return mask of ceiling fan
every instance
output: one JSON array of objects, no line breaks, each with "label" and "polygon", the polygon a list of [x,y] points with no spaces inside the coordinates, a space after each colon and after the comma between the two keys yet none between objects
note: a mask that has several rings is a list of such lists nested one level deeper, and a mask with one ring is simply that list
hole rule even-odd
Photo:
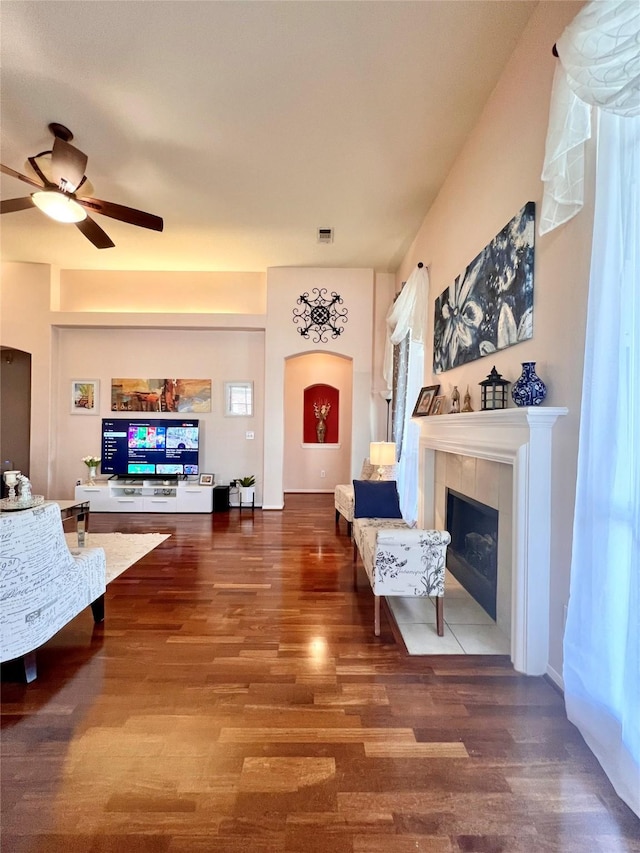
[{"label": "ceiling fan", "polygon": [[[29,163],[40,180],[24,175],[0,163],[1,172],[36,187],[37,191],[26,197],[2,200],[0,204],[0,214],[28,209],[35,206],[56,221],[74,224],[97,249],[109,248],[115,245],[103,229],[88,215],[87,211],[104,215],[127,223],[161,232],[163,228],[163,218],[139,210],[94,198],[78,196],[77,192],[87,180],[85,173],[88,157],[70,143],[74,136],[69,129],[58,123],[52,123],[47,126],[55,138],[52,149],[28,158]],[[50,178],[45,175],[38,160],[50,156]]]}]

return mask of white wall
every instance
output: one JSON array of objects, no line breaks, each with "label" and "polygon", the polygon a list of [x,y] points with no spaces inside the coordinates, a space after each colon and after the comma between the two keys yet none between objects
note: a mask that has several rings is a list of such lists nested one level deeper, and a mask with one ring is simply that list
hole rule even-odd
[{"label": "white wall", "polygon": [[480,409],[479,383],[494,366],[512,383],[519,377],[522,361],[536,361],[538,373],[548,386],[547,405],[569,407],[569,416],[560,419],[554,428],[550,613],[550,674],[556,678],[562,667],[563,606],[567,602],[570,563],[587,292],[593,210],[592,187],[593,143],[587,146],[588,174],[585,210],[571,222],[543,238],[536,237],[534,280],[534,334],[531,340],[436,376],[431,372],[434,300],[529,199],[536,202],[538,215],[542,192],[541,174],[554,63],[551,47],[583,4],[570,2],[540,3],[479,120],[401,265],[397,281],[406,278],[415,263],[422,259],[429,267],[431,284],[424,384],[441,383],[441,392],[450,395],[455,384],[463,395],[469,384],[474,408]]},{"label": "white wall", "polygon": [[79,270],[62,270],[60,276],[60,298],[57,307],[60,311],[135,312],[154,313],[171,312],[175,313],[264,314],[266,302],[266,272],[214,272]]},{"label": "white wall", "polygon": [[[267,324],[265,344],[265,411],[269,414],[265,426],[264,508],[279,509],[284,506],[283,468],[285,444],[283,399],[285,395],[285,360],[291,356],[319,351],[341,355],[353,360],[352,460],[366,457],[372,428],[372,376],[374,304],[373,300],[374,276],[371,269],[272,268],[267,273]],[[329,337],[326,343],[316,343],[311,335],[309,340],[302,337],[293,321],[293,311],[301,308],[296,302],[301,294],[308,293],[311,301],[315,299],[314,288],[326,288],[328,295],[335,291],[343,298],[342,308],[348,308],[348,320],[341,335],[335,339]]]},{"label": "white wall", "polygon": [[[357,469],[335,477],[347,481],[358,471],[372,437],[383,434],[386,406],[376,389],[382,386],[381,375],[372,376],[372,363],[381,364],[384,345],[384,319],[393,295],[394,277],[388,274],[375,275],[376,303],[373,270],[299,270],[292,268],[264,273],[224,273],[210,281],[204,274],[193,281],[178,273],[58,271],[44,264],[2,264],[2,344],[33,353],[33,389],[31,473],[36,491],[51,497],[71,497],[74,482],[84,474],[81,457],[98,451],[93,416],[69,415],[70,380],[80,378],[101,380],[101,415],[108,414],[109,385],[113,376],[158,376],[161,367],[168,375],[214,379],[214,408],[221,399],[223,380],[253,379],[256,393],[256,415],[245,424],[238,418],[216,422],[215,431],[233,451],[219,459],[206,438],[203,468],[216,474],[221,481],[256,472],[258,503],[262,498],[263,468],[274,492],[270,508],[283,506],[283,476],[284,358],[317,350],[342,355],[354,367],[348,384],[350,399],[346,402],[354,445],[344,449]],[[320,345],[302,340],[291,319],[299,293],[317,286],[340,292],[350,317],[341,338]],[[274,372],[265,361],[265,326],[269,327]],[[271,294],[269,320],[263,312],[265,300],[264,281],[268,275]],[[243,438],[247,429],[256,433],[253,442]],[[229,289],[237,291],[233,300],[225,295]],[[272,394],[265,407],[263,390]],[[234,307],[239,313],[225,313]]]},{"label": "white wall", "polygon": [[31,454],[29,472],[33,487],[33,493],[49,496],[50,446],[52,438],[52,356],[54,343],[49,322],[49,312],[51,288],[56,282],[56,271],[47,265],[37,264],[3,263],[1,267],[0,286],[0,340],[4,346],[17,348],[32,354]]},{"label": "white wall", "polygon": [[[57,390],[53,405],[54,419],[58,426],[52,454],[52,495],[63,498],[72,496],[75,480],[86,477],[86,469],[81,460],[84,455],[100,455],[100,419],[112,415],[110,403],[111,379],[115,377],[136,378],[159,377],[212,378],[212,412],[196,414],[202,429],[200,468],[202,472],[214,473],[218,482],[228,483],[232,479],[250,474],[257,475],[256,504],[260,505],[263,444],[263,370],[264,334],[260,332],[201,330],[57,329],[58,353],[55,379]],[[95,416],[69,414],[69,389],[72,378],[100,379],[100,413]],[[250,418],[224,416],[224,383],[231,380],[254,381],[254,416]],[[245,431],[254,431],[255,439],[247,440]]]}]

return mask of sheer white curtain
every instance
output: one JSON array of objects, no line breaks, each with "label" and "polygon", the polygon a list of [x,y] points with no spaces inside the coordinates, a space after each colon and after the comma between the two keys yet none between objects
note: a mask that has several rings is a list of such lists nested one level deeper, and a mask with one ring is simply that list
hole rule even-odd
[{"label": "sheer white curtain", "polygon": [[596,202],[588,312],[569,608],[564,643],[564,681],[567,712],[602,765],[619,795],[640,815],[640,364],[640,117],[626,119],[602,111],[599,117]]},{"label": "sheer white curtain", "polygon": [[418,508],[418,473],[419,463],[418,456],[420,429],[410,416],[422,385],[424,374],[424,344],[410,340],[407,379],[407,409],[403,422],[402,454],[398,464],[397,480],[401,511],[404,519],[411,524],[417,522]]},{"label": "sheer white curtain", "polygon": [[426,326],[426,310],[429,282],[427,269],[421,264],[414,269],[388,313],[386,319],[388,332],[386,341],[383,374],[389,389],[393,387],[393,347],[401,342],[410,333],[409,354],[406,381],[406,394],[405,409],[401,416],[402,436],[402,451],[398,461],[397,478],[401,509],[404,519],[411,523],[416,522],[418,499],[418,459],[419,427],[411,420],[410,416],[422,384],[424,373],[424,341]]},{"label": "sheer white curtain", "polygon": [[601,0],[586,4],[556,44],[561,64],[556,73],[543,179],[547,182],[543,207],[544,230],[550,230],[576,214],[582,205],[582,145],[590,133],[591,107],[596,107],[598,135],[594,225],[588,305],[569,604],[564,643],[564,685],[567,712],[600,762],[619,795],[640,816],[640,599],[639,594],[640,490],[640,3]]},{"label": "sheer white curtain", "polygon": [[384,356],[383,375],[389,389],[392,390],[393,378],[393,347],[398,344],[410,333],[412,342],[424,343],[426,331],[426,310],[429,285],[429,279],[427,270],[421,263],[411,273],[400,293],[391,307],[386,317],[387,331]]},{"label": "sheer white curtain", "polygon": [[572,218],[583,207],[584,189],[584,144],[591,136],[591,114],[593,106],[625,116],[637,115],[640,110],[640,5],[637,1],[591,0],[580,12],[562,34],[556,45],[560,61],[554,76],[542,179],[545,183],[538,233],[544,234]]}]

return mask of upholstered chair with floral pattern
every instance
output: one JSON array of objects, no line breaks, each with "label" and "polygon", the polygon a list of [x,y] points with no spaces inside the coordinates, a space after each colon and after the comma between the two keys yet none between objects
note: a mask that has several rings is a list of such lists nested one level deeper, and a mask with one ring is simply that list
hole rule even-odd
[{"label": "upholstered chair with floral pattern", "polygon": [[359,553],[375,598],[374,631],[377,637],[380,633],[380,596],[428,596],[436,599],[436,624],[438,637],[444,635],[443,606],[447,547],[451,540],[450,534],[446,531],[411,528],[401,519],[377,518],[355,518],[353,525],[354,557],[354,583],[356,582],[357,558]]}]

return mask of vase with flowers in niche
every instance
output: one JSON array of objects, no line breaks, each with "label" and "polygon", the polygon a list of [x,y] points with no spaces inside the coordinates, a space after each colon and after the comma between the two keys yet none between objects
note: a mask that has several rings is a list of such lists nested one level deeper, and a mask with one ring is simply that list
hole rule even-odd
[{"label": "vase with flowers in niche", "polygon": [[326,431],[327,430],[326,421],[332,405],[327,401],[322,402],[314,402],[313,404],[315,416],[317,420],[316,431],[317,439],[318,443],[325,443]]}]

